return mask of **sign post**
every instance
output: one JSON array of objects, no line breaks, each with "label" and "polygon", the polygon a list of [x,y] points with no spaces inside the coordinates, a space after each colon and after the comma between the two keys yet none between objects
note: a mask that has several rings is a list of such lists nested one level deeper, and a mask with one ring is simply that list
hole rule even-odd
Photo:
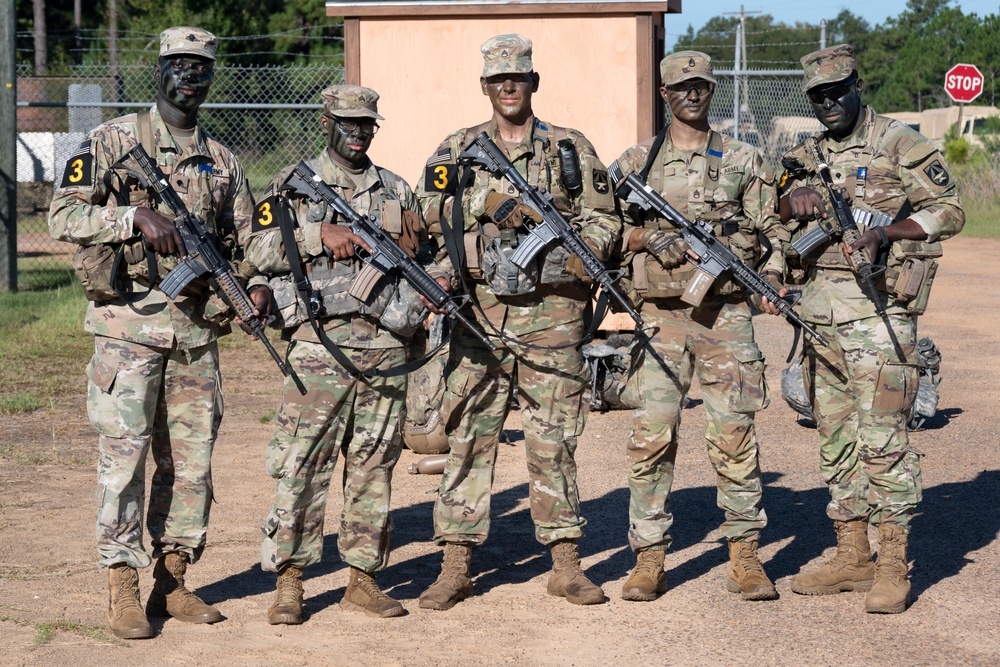
[{"label": "sign post", "polygon": [[959,63],[948,70],[945,77],[945,91],[953,101],[959,104],[958,135],[962,137],[962,122],[965,103],[971,102],[981,95],[984,89],[984,77],[976,65]]}]

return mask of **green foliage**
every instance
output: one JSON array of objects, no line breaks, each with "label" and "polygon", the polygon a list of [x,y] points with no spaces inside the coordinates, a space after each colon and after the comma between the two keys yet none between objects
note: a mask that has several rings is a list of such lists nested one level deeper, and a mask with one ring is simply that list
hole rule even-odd
[{"label": "green foliage", "polygon": [[962,164],[951,164],[952,171],[959,188],[961,199],[966,215],[966,223],[961,234],[968,236],[1000,238],[1000,226],[997,222],[998,214],[1000,210],[1000,154],[981,149],[972,151],[967,161]]},{"label": "green foliage", "polygon": [[944,147],[945,157],[949,164],[954,165],[959,165],[967,162],[972,152],[972,147],[968,140],[964,137],[954,137],[945,140]]},{"label": "green foliage", "polygon": [[10,394],[0,395],[0,415],[13,415],[31,412],[44,406],[45,403],[36,398],[26,391],[20,391]]}]

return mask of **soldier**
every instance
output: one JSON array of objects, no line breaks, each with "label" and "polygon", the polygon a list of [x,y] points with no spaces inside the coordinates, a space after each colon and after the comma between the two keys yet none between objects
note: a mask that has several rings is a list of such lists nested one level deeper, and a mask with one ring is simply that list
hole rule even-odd
[{"label": "soldier", "polygon": [[[557,209],[581,225],[583,238],[601,259],[608,257],[621,228],[614,213],[607,172],[590,143],[579,131],[557,127],[534,117],[531,101],[540,83],[532,67],[532,43],[522,36],[509,34],[492,38],[481,46],[485,62],[480,84],[493,109],[492,120],[451,134],[429,160],[417,191],[432,234],[443,235],[457,284],[467,281],[484,329],[503,332],[502,347],[494,353],[462,329],[454,330],[442,411],[447,418],[450,453],[434,510],[435,542],[444,546],[443,570],[436,582],[420,595],[420,607],[445,611],[472,593],[469,565],[472,546],[486,541],[490,522],[490,497],[498,440],[515,389],[520,395],[529,473],[529,498],[538,541],[551,549],[554,569],[546,590],[575,604],[603,603],[603,590],[589,581],[581,570],[577,548],[585,521],[580,514],[574,454],[586,417],[587,369],[578,344],[584,336],[589,292],[579,279],[583,266],[559,246],[546,250],[540,263],[522,272],[508,260],[510,252],[526,232],[524,218],[538,215],[520,203],[513,185],[482,170],[463,168],[468,179],[459,185],[458,154],[483,130],[504,151],[529,184],[552,194]],[[459,249],[471,248],[462,261]]]},{"label": "soldier", "polygon": [[[778,597],[758,558],[759,535],[767,520],[761,501],[762,484],[753,416],[769,404],[764,358],[756,343],[745,289],[732,279],[719,279],[697,307],[680,300],[697,268],[685,259],[690,248],[669,222],[623,202],[626,223],[622,235],[623,263],[632,267],[631,277],[643,301],[642,316],[655,333],[646,346],[637,347],[622,393],[623,402],[634,407],[632,432],[628,443],[630,500],[629,542],[638,560],[621,593],[624,600],[650,601],[667,589],[663,557],[671,542],[669,502],[682,408],[694,374],[703,390],[707,421],[705,440],[709,458],[717,474],[717,505],[726,512],[722,530],[729,544],[728,590],[747,600],[768,600]],[[754,148],[710,129],[707,119],[716,84],[709,56],[698,51],[681,51],[667,56],[660,62],[661,96],[671,110],[672,122],[658,135],[626,150],[610,169],[614,183],[635,171],[685,216],[710,222],[716,235],[744,262],[752,266],[760,258],[759,232],[776,242],[782,231],[774,211],[773,174]],[[780,253],[771,257],[763,273],[776,287],[784,265]],[[774,315],[779,311],[766,301],[761,306]]]},{"label": "soldier", "polygon": [[[247,254],[271,279],[286,338],[292,341],[287,360],[308,393],[301,395],[292,378],[286,379],[282,403],[275,416],[275,431],[267,446],[267,472],[277,480],[274,504],[263,525],[262,568],[277,573],[277,592],[267,615],[269,624],[300,624],[303,620],[302,568],[321,561],[325,509],[331,476],[340,451],[344,451],[343,504],[338,540],[340,556],[350,567],[350,579],[340,606],[381,618],[404,615],[403,606],[380,590],[371,575],[387,565],[392,524],[389,513],[391,477],[403,444],[397,432],[406,388],[405,370],[393,374],[406,360],[406,345],[427,313],[424,302],[397,277],[379,282],[377,294],[364,303],[348,293],[362,265],[354,246],[372,250],[326,205],[296,195],[285,205],[279,189],[295,165],[291,165],[276,174],[254,216]],[[377,113],[378,93],[366,87],[338,85],[325,88],[320,126],[326,138],[327,149],[306,164],[361,215],[373,214],[409,255],[429,262],[431,255],[417,201],[409,185],[392,171],[374,165],[366,155],[383,117]],[[304,314],[308,298],[296,294],[295,277],[306,275],[322,304],[315,328]],[[302,266],[293,267],[282,239],[293,238]],[[278,229],[284,205],[294,214],[285,231]],[[387,376],[362,377],[358,370],[381,369]],[[450,287],[444,272],[433,272],[443,287]]]},{"label": "soldier", "polygon": [[[248,230],[254,203],[242,167],[230,151],[209,136],[197,125],[197,114],[212,85],[218,40],[210,32],[194,27],[173,27],[162,32],[156,81],[158,98],[153,108],[106,122],[90,132],[69,162],[51,205],[49,226],[52,237],[81,245],[76,258],[101,257],[97,268],[83,260],[85,284],[94,298],[89,305],[84,328],[95,335],[95,353],[88,367],[88,414],[99,435],[97,543],[100,566],[108,569],[110,593],[108,618],[115,636],[136,639],[153,636],[140,604],[137,569],[152,563],[142,544],[145,460],[151,448],[155,462],[146,521],[156,562],[146,614],[208,624],[223,619],[218,610],[202,602],[185,587],[186,569],[203,555],[213,493],[210,460],[223,408],[216,338],[229,332],[232,316],[205,285],[187,289],[173,301],[157,289],[139,293],[108,280],[112,254],[125,254],[129,276],[148,284],[158,263],[164,273],[175,265],[182,242],[166,207],[151,197],[118,161],[126,152],[141,143],[192,213],[201,216],[244,277],[252,277],[253,269],[242,262],[241,238]],[[250,295],[259,316],[267,316],[271,295],[262,277],[252,278]],[[143,257],[143,242],[156,251],[156,261]]]},{"label": "soldier", "polygon": [[[907,549],[908,522],[921,495],[919,452],[910,447],[905,425],[917,390],[919,357],[915,351],[916,316],[923,312],[941,248],[938,242],[959,233],[965,221],[956,186],[941,154],[927,139],[899,122],[880,116],[860,101],[865,85],[858,75],[852,46],[839,45],[805,55],[801,60],[805,74],[803,89],[825,131],[791,150],[783,160],[786,170],[779,183],[780,213],[796,240],[819,226],[829,229],[826,191],[818,172],[816,148],[828,166],[834,182],[851,199],[857,218],[872,220],[855,243],[846,248],[835,234],[815,251],[797,259],[805,273],[800,315],[833,343],[826,349],[805,341],[805,383],[818,424],[822,475],[832,495],[826,512],[833,521],[838,541],[836,555],[817,570],[795,576],[790,586],[796,593],[814,595],[867,589],[866,612],[903,613],[909,600]],[[877,284],[877,295],[886,309],[886,317],[879,317],[847,260],[863,248],[876,264],[888,255],[888,268]],[[872,564],[867,524],[878,527],[879,551],[877,564]]]}]

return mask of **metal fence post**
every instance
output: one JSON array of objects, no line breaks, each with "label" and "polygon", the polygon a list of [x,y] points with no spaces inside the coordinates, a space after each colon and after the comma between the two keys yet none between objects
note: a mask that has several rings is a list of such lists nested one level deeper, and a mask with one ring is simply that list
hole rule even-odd
[{"label": "metal fence post", "polygon": [[16,11],[14,2],[4,2],[0,17],[0,146],[0,201],[0,292],[16,291],[17,287],[16,140],[16,53],[15,49]]}]

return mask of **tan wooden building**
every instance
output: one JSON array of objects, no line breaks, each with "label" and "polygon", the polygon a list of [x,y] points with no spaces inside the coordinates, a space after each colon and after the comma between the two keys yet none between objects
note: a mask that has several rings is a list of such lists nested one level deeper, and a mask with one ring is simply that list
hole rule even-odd
[{"label": "tan wooden building", "polygon": [[427,158],[450,132],[488,120],[492,110],[479,85],[483,62],[479,48],[491,36],[514,32],[533,40],[533,65],[540,76],[540,87],[532,102],[536,115],[548,122],[580,130],[593,142],[602,160],[609,163],[629,146],[656,133],[663,119],[662,104],[658,95],[658,64],[663,52],[663,13],[681,11],[681,0],[658,1],[580,2],[568,0],[475,0],[351,1],[327,0],[327,15],[345,17],[346,82],[370,87],[380,92],[379,111],[386,118],[370,152],[374,161],[404,176],[414,187]]}]

